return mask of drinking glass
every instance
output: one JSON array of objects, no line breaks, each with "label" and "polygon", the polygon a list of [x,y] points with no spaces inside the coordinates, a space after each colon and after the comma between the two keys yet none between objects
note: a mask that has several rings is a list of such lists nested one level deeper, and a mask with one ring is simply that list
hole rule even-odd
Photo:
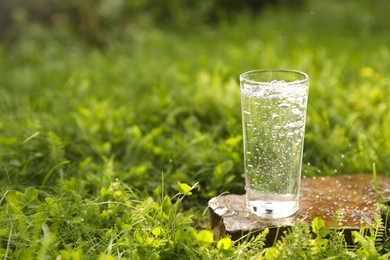
[{"label": "drinking glass", "polygon": [[280,69],[266,69],[246,72],[240,75],[240,81],[244,148],[245,185],[247,206],[251,212],[259,216],[269,218],[284,218],[292,215],[299,209],[299,201],[302,161],[309,82],[309,76],[305,73],[296,70]]}]

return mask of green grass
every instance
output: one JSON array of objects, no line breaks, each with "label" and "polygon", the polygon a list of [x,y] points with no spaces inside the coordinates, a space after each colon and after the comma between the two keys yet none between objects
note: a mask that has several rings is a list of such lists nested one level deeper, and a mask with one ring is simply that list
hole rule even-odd
[{"label": "green grass", "polygon": [[[203,214],[208,199],[223,192],[244,193],[240,99],[238,77],[244,71],[259,68],[291,68],[307,72],[311,76],[304,155],[303,176],[334,175],[349,173],[371,173],[374,162],[378,173],[390,176],[390,62],[389,36],[386,15],[390,8],[386,1],[348,1],[342,4],[333,1],[309,4],[304,10],[267,9],[256,18],[244,12],[229,21],[223,20],[214,25],[196,24],[189,30],[155,27],[147,23],[131,24],[107,35],[105,49],[94,48],[80,41],[65,28],[59,27],[48,30],[33,24],[25,27],[19,40],[11,45],[0,44],[0,224],[0,255],[4,258],[27,258],[52,259],[60,255],[65,259],[125,257],[130,259],[159,258],[241,258],[301,255],[312,259],[341,255],[351,259],[368,254],[379,256],[389,252],[389,240],[377,244],[374,235],[355,236],[360,243],[354,250],[345,248],[340,234],[333,230],[325,248],[320,248],[321,242],[313,242],[307,225],[298,226],[266,253],[262,248],[263,237],[232,246],[218,243],[210,238],[208,216]],[[200,190],[194,190],[188,199],[178,183],[199,184]],[[373,227],[372,234],[387,233],[386,229]]]}]

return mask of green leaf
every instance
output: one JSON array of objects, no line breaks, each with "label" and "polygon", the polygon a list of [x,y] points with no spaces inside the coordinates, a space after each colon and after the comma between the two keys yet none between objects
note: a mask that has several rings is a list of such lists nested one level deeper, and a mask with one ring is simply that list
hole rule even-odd
[{"label": "green leaf", "polygon": [[165,215],[165,216],[169,216],[171,214],[173,206],[172,208],[172,204],[171,199],[169,196],[165,195],[164,199],[163,199],[161,207],[162,207],[162,210]]},{"label": "green leaf", "polygon": [[330,231],[327,227],[323,227],[322,228],[321,227],[319,231],[319,235],[321,238],[325,238],[330,232]]},{"label": "green leaf", "polygon": [[141,236],[137,233],[134,234],[135,241],[139,244],[141,244],[141,245],[145,243],[145,241],[142,236]]},{"label": "green leaf", "polygon": [[325,226],[325,222],[321,218],[317,217],[313,219],[312,224],[311,223],[313,233],[314,233],[318,236],[322,238],[326,237],[329,234],[330,230]]},{"label": "green leaf", "polygon": [[319,237],[315,238],[317,239],[310,240],[310,242],[313,246],[312,250],[313,254],[318,254],[322,252],[326,251],[327,247],[328,247],[329,241],[330,240]]},{"label": "green leaf", "polygon": [[278,255],[279,256],[277,248],[273,247],[269,247],[271,248],[267,248],[267,250],[265,252],[265,258],[266,260],[270,260],[277,259]]},{"label": "green leaf", "polygon": [[177,182],[178,187],[179,191],[180,194],[187,195],[192,195],[192,192],[190,192],[192,188],[188,184],[179,182]]},{"label": "green leaf", "polygon": [[38,198],[38,190],[36,190],[36,189],[32,187],[28,187],[24,192],[24,196],[30,201]]},{"label": "green leaf", "polygon": [[325,226],[324,222],[321,218],[317,217],[315,217],[312,222],[311,224],[312,228],[312,231],[316,234],[318,234],[319,230],[321,227]]}]

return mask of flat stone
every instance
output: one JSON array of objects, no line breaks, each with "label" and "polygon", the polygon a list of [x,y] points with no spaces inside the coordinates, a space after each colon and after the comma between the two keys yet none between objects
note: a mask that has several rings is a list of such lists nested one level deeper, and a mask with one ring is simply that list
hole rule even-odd
[{"label": "flat stone", "polygon": [[[338,228],[346,230],[357,230],[369,228],[373,222],[375,215],[380,214],[380,210],[377,204],[377,200],[376,193],[374,188],[372,175],[368,174],[358,174],[356,175],[331,176],[312,178],[302,178],[301,187],[300,208],[298,212],[291,217],[279,219],[275,219],[263,218],[251,213],[246,207],[245,203],[245,195],[226,195],[213,198],[207,203],[213,212],[213,227],[219,237],[229,234],[237,238],[241,235],[250,231],[293,226],[298,220],[304,220],[310,224],[315,217],[319,217],[323,219],[326,225],[331,228],[335,226],[333,222],[336,215],[341,213],[342,217],[339,222]],[[386,202],[390,202],[390,177],[381,176],[377,176],[378,190]]]}]

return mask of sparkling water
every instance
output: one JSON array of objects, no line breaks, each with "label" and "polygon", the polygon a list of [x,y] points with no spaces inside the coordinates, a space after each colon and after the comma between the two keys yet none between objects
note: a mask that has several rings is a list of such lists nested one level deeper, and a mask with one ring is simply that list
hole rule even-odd
[{"label": "sparkling water", "polygon": [[244,144],[244,150],[247,202],[249,209],[257,215],[265,217],[286,217],[297,211],[299,204],[299,193],[306,112],[307,103],[308,85],[301,82],[294,83],[281,81],[273,81],[266,84],[251,84],[242,83],[241,89]]}]

